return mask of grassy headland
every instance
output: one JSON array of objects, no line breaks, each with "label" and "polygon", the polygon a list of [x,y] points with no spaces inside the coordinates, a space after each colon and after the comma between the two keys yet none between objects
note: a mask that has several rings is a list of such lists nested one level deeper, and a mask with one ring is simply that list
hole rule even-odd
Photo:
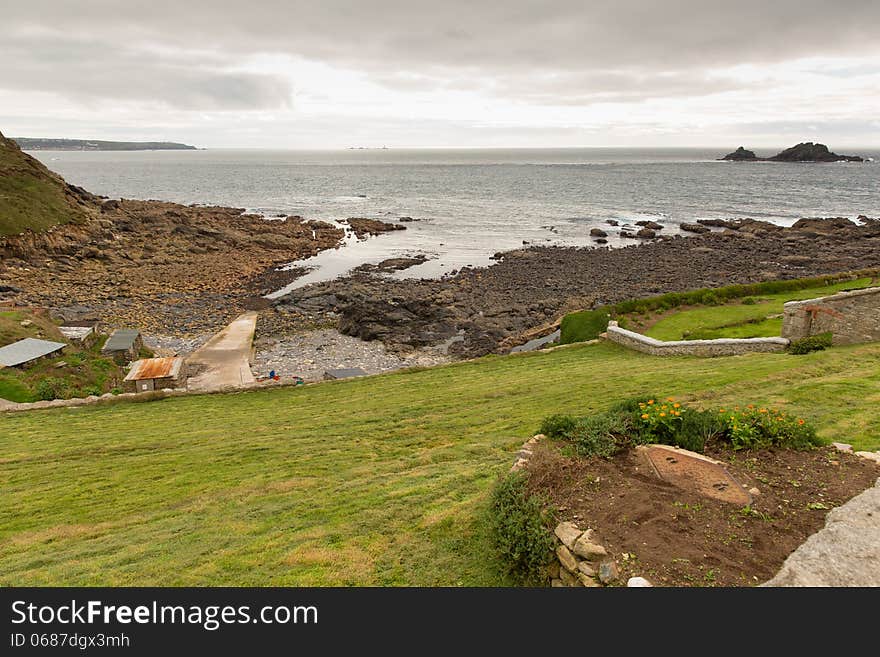
[{"label": "grassy headland", "polygon": [[61,177],[53,173],[35,159],[23,153],[13,141],[0,134],[0,210],[0,236],[15,235],[28,230],[39,232],[58,224],[84,221],[88,215],[86,208],[78,201],[77,196]]}]

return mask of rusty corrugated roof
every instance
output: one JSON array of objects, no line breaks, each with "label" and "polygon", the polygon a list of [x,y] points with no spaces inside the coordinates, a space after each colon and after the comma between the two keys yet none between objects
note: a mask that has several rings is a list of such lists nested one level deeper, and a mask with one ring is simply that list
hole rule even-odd
[{"label": "rusty corrugated roof", "polygon": [[130,371],[124,379],[128,381],[161,378],[175,377],[178,373],[182,364],[182,359],[178,357],[170,357],[168,358],[161,358],[143,359],[133,363]]}]

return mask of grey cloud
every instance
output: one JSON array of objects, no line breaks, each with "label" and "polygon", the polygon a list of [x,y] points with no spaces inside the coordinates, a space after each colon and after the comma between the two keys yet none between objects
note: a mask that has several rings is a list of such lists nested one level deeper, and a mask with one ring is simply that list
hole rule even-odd
[{"label": "grey cloud", "polygon": [[33,0],[6,9],[4,19],[10,27],[44,24],[39,16],[49,16],[66,31],[98,35],[104,40],[135,38],[237,52],[277,51],[385,70],[422,70],[435,66],[475,66],[484,70],[502,71],[518,67],[575,70],[646,64],[656,69],[777,61],[796,56],[858,52],[878,48],[875,31],[880,21],[880,4],[874,0],[737,0],[553,0],[502,0],[477,2],[473,0],[376,0],[359,2],[352,0],[254,0],[245,4],[237,0],[158,0],[120,3],[116,0]]},{"label": "grey cloud", "polygon": [[213,54],[168,54],[125,45],[110,47],[105,43],[65,37],[39,35],[26,38],[11,36],[0,40],[0,62],[4,62],[0,84],[2,88],[52,92],[85,102],[100,98],[148,102],[180,109],[207,110],[243,110],[287,107],[293,90],[286,79],[266,74],[229,70],[230,61]]}]

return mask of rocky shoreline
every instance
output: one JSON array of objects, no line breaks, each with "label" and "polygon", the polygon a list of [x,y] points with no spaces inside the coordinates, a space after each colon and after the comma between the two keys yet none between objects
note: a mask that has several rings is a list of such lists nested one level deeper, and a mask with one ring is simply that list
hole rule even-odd
[{"label": "rocky shoreline", "polygon": [[348,229],[362,237],[405,228],[373,220],[353,219],[344,227],[294,216],[270,219],[244,213],[242,208],[187,206],[162,201],[104,200],[88,195],[93,216],[84,222],[56,226],[44,233],[27,233],[0,239],[0,297],[20,305],[50,308],[57,316],[66,319],[99,318],[108,325],[136,327],[149,334],[189,337],[218,330],[244,310],[258,310],[270,306],[263,296],[302,276],[304,269],[279,269],[282,265],[314,256],[322,250],[340,247]]},{"label": "rocky shoreline", "polygon": [[880,221],[861,217],[859,225],[845,218],[800,220],[791,229],[752,219],[713,222],[723,230],[686,237],[674,236],[623,248],[592,248],[534,247],[501,254],[499,263],[487,268],[465,268],[454,275],[437,280],[379,278],[362,273],[296,290],[274,302],[276,319],[294,327],[299,321],[336,323],[342,333],[366,340],[381,340],[389,349],[401,351],[446,344],[450,355],[463,358],[504,351],[535,334],[534,327],[551,326],[564,312],[669,292],[775,279],[797,278],[880,266]]}]

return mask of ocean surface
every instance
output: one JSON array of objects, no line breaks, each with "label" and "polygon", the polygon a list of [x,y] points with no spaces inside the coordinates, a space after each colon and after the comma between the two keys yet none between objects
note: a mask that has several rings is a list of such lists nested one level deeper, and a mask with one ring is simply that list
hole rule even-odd
[{"label": "ocean surface", "polygon": [[[430,261],[394,275],[437,277],[466,265],[486,266],[494,253],[531,244],[594,245],[588,231],[596,226],[608,231],[610,247],[635,242],[618,238],[608,219],[631,225],[640,220],[654,220],[664,225],[663,234],[678,233],[678,224],[702,218],[753,217],[789,226],[800,217],[880,215],[880,149],[845,149],[876,161],[868,163],[805,164],[716,162],[729,149],[606,149],[406,150],[287,151],[227,150],[111,152],[68,152],[38,151],[30,153],[72,183],[106,196],[242,207],[265,215],[294,214],[325,221],[366,216],[395,222],[401,217],[417,218],[403,230],[360,242],[349,240],[344,248],[326,252],[304,263],[314,269],[295,286],[335,277],[362,263],[418,253],[428,254]],[[759,155],[773,155],[774,149],[760,150]]]}]

